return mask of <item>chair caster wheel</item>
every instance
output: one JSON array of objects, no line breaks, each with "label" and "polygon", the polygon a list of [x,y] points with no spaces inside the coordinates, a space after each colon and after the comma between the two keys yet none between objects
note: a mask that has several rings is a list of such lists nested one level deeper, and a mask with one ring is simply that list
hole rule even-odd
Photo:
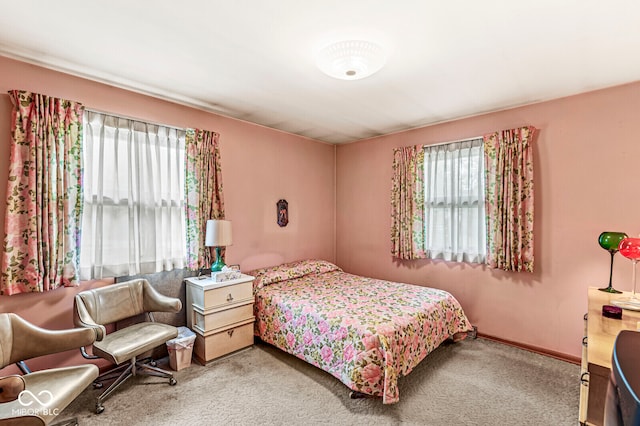
[{"label": "chair caster wheel", "polygon": [[94,389],[99,389],[103,387],[103,383],[94,383],[93,386]]},{"label": "chair caster wheel", "polygon": [[149,365],[153,367],[156,367],[157,365],[156,361],[153,360],[149,362]]},{"label": "chair caster wheel", "polygon": [[177,383],[177,382],[175,378],[171,378],[169,381],[169,385],[171,386],[175,386]]},{"label": "chair caster wheel", "polygon": [[100,404],[96,404],[96,408],[95,410],[96,414],[100,414],[104,411],[105,407],[104,406]]}]

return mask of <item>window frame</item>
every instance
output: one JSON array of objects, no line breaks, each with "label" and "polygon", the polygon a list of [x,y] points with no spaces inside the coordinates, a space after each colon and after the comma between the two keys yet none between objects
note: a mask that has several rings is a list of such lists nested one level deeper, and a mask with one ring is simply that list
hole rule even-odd
[{"label": "window frame", "polygon": [[[452,262],[485,263],[487,256],[486,201],[484,194],[484,159],[483,152],[484,142],[482,137],[433,145],[424,145],[424,229],[425,235],[424,246],[426,258],[441,259]],[[469,150],[465,157],[476,164],[466,164],[466,169],[470,171],[474,166],[477,180],[467,173],[467,181],[476,183],[472,189],[468,184],[466,193],[455,194],[451,187],[460,187],[460,169],[448,171],[449,162],[460,161],[460,155],[465,150]],[[476,240],[474,245],[464,244],[463,227],[475,226],[475,234],[470,236],[467,228],[466,235],[467,241]],[[462,210],[466,210],[466,223],[462,226],[460,217]],[[443,180],[444,186],[435,189]],[[440,241],[436,244],[436,233]],[[438,179],[434,183],[434,176]]]}]

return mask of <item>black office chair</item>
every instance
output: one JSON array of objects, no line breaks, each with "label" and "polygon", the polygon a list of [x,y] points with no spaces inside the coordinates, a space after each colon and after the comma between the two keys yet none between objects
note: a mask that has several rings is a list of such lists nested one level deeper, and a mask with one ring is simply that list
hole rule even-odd
[{"label": "black office chair", "polygon": [[605,403],[605,413],[604,426],[640,426],[640,384],[640,332],[628,330],[622,330],[616,338],[613,349],[611,375],[607,393],[607,399]]}]

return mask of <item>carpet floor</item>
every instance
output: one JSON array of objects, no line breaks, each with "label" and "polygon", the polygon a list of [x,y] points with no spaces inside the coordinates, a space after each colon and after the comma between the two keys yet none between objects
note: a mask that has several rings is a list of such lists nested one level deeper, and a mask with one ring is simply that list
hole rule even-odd
[{"label": "carpet floor", "polygon": [[557,426],[577,424],[579,395],[579,366],[485,339],[479,338],[444,344],[432,353],[408,375],[399,380],[400,400],[398,404],[384,405],[378,398],[350,399],[349,389],[330,375],[296,358],[263,343],[203,366],[196,363],[176,373],[177,386],[169,386],[166,380],[148,377],[136,377],[129,380],[105,402],[105,411],[99,415],[94,413],[95,398],[101,391],[88,388],[60,415],[59,419],[77,416],[80,425],[370,425],[542,425]]}]

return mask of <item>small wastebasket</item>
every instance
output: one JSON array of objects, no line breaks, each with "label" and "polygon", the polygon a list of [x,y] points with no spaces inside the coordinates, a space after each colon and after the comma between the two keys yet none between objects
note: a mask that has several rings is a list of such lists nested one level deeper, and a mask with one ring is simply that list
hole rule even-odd
[{"label": "small wastebasket", "polygon": [[178,336],[166,342],[168,353],[169,351],[169,357],[170,365],[173,370],[178,371],[188,367],[191,365],[191,361],[193,349],[193,345],[196,337],[195,333],[186,327],[178,327]]}]

